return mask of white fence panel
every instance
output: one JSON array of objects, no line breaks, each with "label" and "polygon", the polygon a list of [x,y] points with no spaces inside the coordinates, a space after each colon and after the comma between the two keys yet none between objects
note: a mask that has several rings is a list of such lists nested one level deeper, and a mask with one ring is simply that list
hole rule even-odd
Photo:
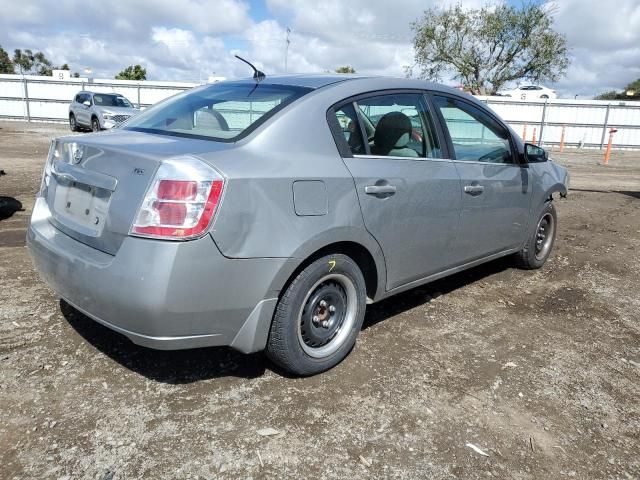
[{"label": "white fence panel", "polygon": [[526,141],[532,141],[534,128],[536,132],[536,140],[543,145],[559,145],[564,127],[564,142],[566,146],[577,146],[589,148],[602,148],[607,144],[610,128],[619,130],[614,134],[613,148],[640,149],[640,104],[632,102],[578,100],[519,101],[503,97],[478,97],[494,110],[522,136],[526,126]]},{"label": "white fence panel", "polygon": [[[526,140],[531,142],[535,128],[537,141],[544,145],[559,145],[564,126],[564,141],[566,146],[579,146],[587,148],[603,148],[608,140],[609,129],[614,128],[618,130],[614,136],[613,147],[618,148],[640,149],[640,104],[632,102],[574,100],[520,101],[505,97],[478,97],[495,111],[521,135],[526,127]],[[56,80],[50,77],[36,76],[0,75],[0,118],[19,120],[67,122],[68,105],[75,94],[82,89],[105,93],[117,93],[125,96],[133,103],[146,107],[197,85],[192,83],[176,82],[135,81],[77,78],[66,80]]]}]

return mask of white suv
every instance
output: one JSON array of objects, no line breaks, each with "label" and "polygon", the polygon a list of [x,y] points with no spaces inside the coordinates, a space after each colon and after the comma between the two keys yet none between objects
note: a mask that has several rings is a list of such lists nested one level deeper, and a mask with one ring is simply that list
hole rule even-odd
[{"label": "white suv", "polygon": [[122,95],[110,93],[97,93],[85,91],[80,91],[74,98],[69,107],[69,123],[71,131],[78,131],[82,129],[89,129],[95,132],[105,129],[109,129],[117,126],[132,116],[136,115],[140,110],[134,107],[132,103]]}]

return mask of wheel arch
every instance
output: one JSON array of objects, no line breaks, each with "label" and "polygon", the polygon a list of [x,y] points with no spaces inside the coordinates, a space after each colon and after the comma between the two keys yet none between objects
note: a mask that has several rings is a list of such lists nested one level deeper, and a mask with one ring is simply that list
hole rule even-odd
[{"label": "wheel arch", "polygon": [[558,182],[547,189],[542,197],[542,201],[541,204],[543,204],[554,199],[554,195],[558,195],[563,198],[567,196],[568,192],[567,187],[563,184]]},{"label": "wheel arch", "polygon": [[276,278],[271,290],[279,290],[281,295],[297,275],[307,266],[322,256],[333,254],[345,254],[354,260],[362,272],[365,279],[368,301],[376,300],[384,293],[386,280],[386,268],[381,249],[373,239],[367,241],[361,238],[359,239],[344,237],[337,239],[333,237],[332,241],[313,241],[299,249]]}]

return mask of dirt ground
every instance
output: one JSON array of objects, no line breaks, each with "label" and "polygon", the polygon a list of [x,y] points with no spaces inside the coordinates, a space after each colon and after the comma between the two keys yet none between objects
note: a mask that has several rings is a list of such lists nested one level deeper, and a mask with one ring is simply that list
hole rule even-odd
[{"label": "dirt ground", "polygon": [[[261,354],[245,356],[223,347],[179,352],[159,352],[139,347],[62,304],[36,276],[23,241],[50,138],[67,131],[61,126],[0,122],[0,167],[8,174],[0,178],[0,195],[18,200],[23,209],[0,221],[0,477],[8,479],[66,479],[361,478],[640,479],[640,153],[614,153],[609,166],[600,166],[601,152],[551,154],[571,170],[572,191],[566,200],[558,201],[559,233],[551,260],[540,271],[522,271],[501,260],[370,306],[357,346],[347,360],[330,372],[307,379],[288,378],[274,368]],[[262,436],[260,429],[276,429],[276,435]],[[466,444],[480,448],[485,457]]]}]

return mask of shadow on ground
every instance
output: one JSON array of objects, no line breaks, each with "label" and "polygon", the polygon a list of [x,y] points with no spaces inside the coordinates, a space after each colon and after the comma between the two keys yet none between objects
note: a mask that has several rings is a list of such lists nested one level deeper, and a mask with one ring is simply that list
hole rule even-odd
[{"label": "shadow on ground", "polygon": [[441,279],[425,285],[394,296],[377,303],[368,306],[363,326],[363,330],[396,315],[425,304],[436,298],[490,276],[504,271],[514,266],[511,258],[505,257]]},{"label": "shadow on ground", "polygon": [[624,195],[632,197],[640,200],[640,191],[613,190],[600,190],[592,189],[572,188],[571,191],[583,192],[594,193],[615,193]]},{"label": "shadow on ground", "polygon": [[[267,368],[285,377],[289,375],[270,363],[262,353],[245,355],[226,347],[215,347],[187,350],[167,351],[155,350],[135,345],[122,335],[109,329],[90,319],[61,299],[60,306],[62,314],[73,329],[97,349],[112,359],[130,370],[155,381],[171,384],[185,384],[209,379],[226,377],[253,378],[261,376]],[[435,298],[507,269],[512,265],[509,259],[500,259],[392,297],[381,302],[368,306],[363,326],[363,330],[392,317],[430,301]]]},{"label": "shadow on ground", "polygon": [[0,220],[9,219],[15,212],[24,210],[23,209],[22,203],[16,199],[12,197],[0,196]]}]

